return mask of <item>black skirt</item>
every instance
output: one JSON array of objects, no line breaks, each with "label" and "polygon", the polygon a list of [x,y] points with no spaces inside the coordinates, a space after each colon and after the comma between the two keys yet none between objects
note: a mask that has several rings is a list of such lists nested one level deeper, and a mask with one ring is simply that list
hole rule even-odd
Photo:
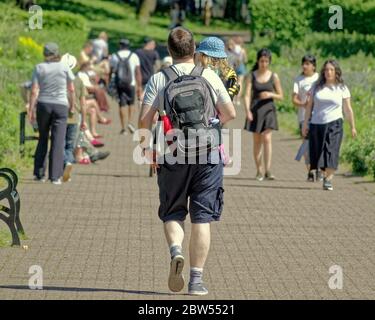
[{"label": "black skirt", "polygon": [[250,131],[250,132],[261,133],[267,130],[267,129],[278,130],[278,122],[277,117],[276,108],[271,99],[267,100],[262,100],[258,102],[255,106],[250,109],[253,115],[253,121],[249,122],[246,118],[244,129]]},{"label": "black skirt", "polygon": [[343,119],[339,119],[326,124],[310,124],[309,135],[309,140],[310,162],[311,170],[317,169],[319,168],[323,170],[326,168],[331,168],[337,170],[339,162],[339,156],[340,148],[343,136]]}]

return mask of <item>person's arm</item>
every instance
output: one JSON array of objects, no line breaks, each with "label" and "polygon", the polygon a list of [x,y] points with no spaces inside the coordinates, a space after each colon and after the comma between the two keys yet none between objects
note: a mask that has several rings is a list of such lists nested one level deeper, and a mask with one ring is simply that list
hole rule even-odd
[{"label": "person's arm", "polygon": [[275,89],[276,93],[272,93],[272,98],[275,100],[283,100],[284,97],[282,88],[280,79],[276,73],[274,73],[274,81]]},{"label": "person's arm", "polygon": [[311,117],[314,97],[310,94],[309,95],[309,96],[305,106],[305,117],[302,129],[302,134],[305,138],[307,136],[308,132],[308,124]]},{"label": "person's arm", "polygon": [[244,103],[245,113],[247,118],[249,122],[253,121],[253,117],[252,113],[250,109],[251,103],[251,97],[252,83],[250,77],[247,77],[246,80],[245,90]]},{"label": "person's arm", "polygon": [[158,110],[154,107],[150,105],[146,104],[142,104],[141,112],[139,120],[139,127],[141,130],[139,131],[140,141],[140,146],[142,150],[143,155],[149,160],[152,165],[153,169],[158,168],[159,166],[156,161],[156,153],[151,146],[152,139],[153,139],[152,131],[152,126],[153,122]]},{"label": "person's arm", "polygon": [[75,92],[74,85],[72,81],[69,81],[67,85],[68,96],[69,106],[69,110],[72,114],[74,112],[75,104]]},{"label": "person's arm", "polygon": [[301,107],[305,107],[305,102],[301,102],[303,101],[299,98],[299,91],[300,91],[298,82],[296,80],[293,85],[293,90],[292,101],[293,105],[297,108]]},{"label": "person's arm", "polygon": [[236,115],[235,107],[234,106],[232,102],[230,100],[230,102],[222,104],[218,103],[216,107],[219,113],[218,116],[221,123],[224,124],[231,120],[235,119]]},{"label": "person's arm", "polygon": [[39,84],[36,82],[34,82],[31,89],[30,105],[29,110],[29,119],[32,124],[35,120],[35,108],[39,93]]},{"label": "person's arm", "polygon": [[142,75],[140,65],[138,65],[135,70],[135,75],[137,90],[137,97],[140,98],[142,94]]},{"label": "person's arm", "polygon": [[87,128],[86,121],[87,107],[86,103],[86,99],[84,95],[82,95],[80,99],[81,113],[81,121],[80,126],[81,130],[85,130]]},{"label": "person's arm", "polygon": [[305,103],[302,102],[298,96],[298,94],[294,93],[293,94],[292,99],[292,103],[293,103],[295,107],[299,108],[300,107],[305,107]]},{"label": "person's arm", "polygon": [[350,97],[348,98],[343,99],[344,114],[346,118],[347,118],[351,128],[351,134],[354,139],[357,135],[353,110],[351,104],[351,99]]}]

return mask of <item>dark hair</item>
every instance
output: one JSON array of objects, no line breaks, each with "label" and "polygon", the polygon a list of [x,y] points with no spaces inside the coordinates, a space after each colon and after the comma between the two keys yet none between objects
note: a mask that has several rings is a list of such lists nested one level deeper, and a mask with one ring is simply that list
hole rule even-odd
[{"label": "dark hair", "polygon": [[44,56],[46,62],[57,62],[61,61],[61,57],[58,53],[57,55],[52,55]]},{"label": "dark hair", "polygon": [[301,63],[302,65],[306,62],[307,62],[311,63],[314,67],[315,68],[314,71],[316,70],[317,65],[316,61],[316,57],[315,56],[310,54],[307,54],[303,56],[302,59]]},{"label": "dark hair", "polygon": [[130,45],[130,41],[127,39],[121,39],[119,43],[119,46],[120,50],[127,49],[129,49]]},{"label": "dark hair", "polygon": [[261,57],[268,57],[269,59],[270,64],[272,60],[272,54],[270,50],[266,48],[261,48],[257,53],[257,58],[256,62],[253,67],[252,70],[253,71],[255,71],[259,68],[259,64],[258,63]]},{"label": "dark hair", "polygon": [[195,44],[194,37],[191,31],[182,27],[177,27],[172,30],[169,35],[168,40],[168,48],[171,55],[173,59],[179,59],[186,58],[194,56],[195,48]]},{"label": "dark hair", "polygon": [[333,65],[335,69],[336,81],[337,84],[344,85],[344,81],[342,77],[342,71],[337,60],[331,59],[327,60],[327,62],[326,60],[321,69],[319,78],[318,79],[312,90],[313,94],[313,95],[324,86],[326,82],[325,73],[325,69],[327,64],[331,64]]}]

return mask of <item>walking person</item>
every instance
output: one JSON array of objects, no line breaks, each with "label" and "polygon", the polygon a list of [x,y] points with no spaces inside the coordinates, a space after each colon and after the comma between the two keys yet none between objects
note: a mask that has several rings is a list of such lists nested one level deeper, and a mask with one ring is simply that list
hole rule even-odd
[{"label": "walking person", "polygon": [[44,48],[44,52],[45,61],[37,65],[33,71],[32,82],[32,91],[30,103],[30,116],[33,117],[35,105],[36,107],[36,115],[39,132],[39,139],[35,154],[34,167],[34,175],[36,180],[41,181],[45,181],[46,162],[46,157],[48,146],[49,135],[51,131],[51,146],[49,154],[49,178],[53,184],[58,185],[62,183],[61,178],[63,174],[65,137],[67,125],[68,110],[73,110],[74,106],[74,84],[73,86],[74,75],[66,64],[60,61],[59,49],[56,43],[47,43]]},{"label": "walking person", "polygon": [[135,96],[139,99],[141,98],[142,90],[142,77],[139,57],[134,53],[130,51],[130,42],[127,38],[120,40],[120,49],[117,53],[113,54],[110,62],[111,66],[111,74],[115,79],[117,94],[119,102],[119,113],[121,125],[121,129],[120,134],[127,135],[127,128],[131,133],[135,133],[135,128],[132,123],[132,117],[134,110]]},{"label": "walking person", "polygon": [[[265,48],[257,52],[257,61],[254,66],[250,75],[247,80],[245,99],[245,106],[246,118],[245,129],[253,133],[253,154],[257,171],[255,180],[262,181],[266,178],[268,180],[275,180],[275,176],[271,173],[272,151],[272,130],[278,130],[278,124],[276,111],[276,107],[274,101],[283,99],[283,92],[278,75],[270,70],[270,66],[272,58],[271,51]],[[264,161],[264,173],[262,166],[263,159]]]},{"label": "walking person", "polygon": [[[311,170],[320,168],[323,172],[324,177],[323,182],[323,189],[331,191],[333,188],[332,182],[335,172],[338,168],[339,160],[339,153],[343,136],[343,112],[348,120],[351,128],[351,134],[354,139],[357,135],[353,111],[351,104],[351,97],[350,92],[342,77],[342,72],[338,62],[332,59],[325,62],[320,73],[319,79],[311,90],[311,98],[309,98],[306,107],[305,117],[302,131],[304,136],[309,135],[310,166]],[[308,123],[311,116],[311,124]]]},{"label": "walking person", "polygon": [[[155,157],[153,148],[147,147],[142,150],[149,159],[153,159],[154,165],[157,169],[160,202],[159,211],[159,217],[164,224],[164,230],[171,256],[170,272],[168,282],[171,291],[178,292],[184,288],[184,278],[182,274],[184,263],[184,257],[182,251],[182,245],[184,238],[184,221],[189,211],[192,224],[189,250],[190,258],[190,279],[188,287],[189,295],[206,295],[208,291],[202,280],[203,270],[208,254],[210,243],[210,222],[219,221],[223,208],[223,161],[215,161],[209,153],[205,164],[193,164],[179,163],[171,164],[166,161],[161,165],[159,160],[168,159],[168,152],[159,158]],[[180,79],[179,86],[184,86],[185,90],[192,90],[187,87],[186,81],[199,81],[202,85],[196,90],[179,93],[173,101],[179,105],[185,103],[185,113],[177,116],[178,121],[186,121],[186,125],[191,124],[190,120],[193,115],[215,112],[219,120],[223,124],[235,118],[235,110],[230,97],[220,78],[212,70],[194,66],[195,41],[192,32],[179,26],[171,31],[168,38],[168,50],[173,59],[174,65],[154,75],[150,80],[146,88],[140,119],[140,127],[150,130],[156,113],[163,114],[166,106],[163,102],[165,96],[170,103],[170,94],[164,95],[166,86],[171,85],[174,79]],[[193,101],[201,101],[196,95],[199,89],[206,91],[204,103],[189,103]],[[150,136],[143,140],[142,146],[150,146]],[[197,107],[201,111],[188,113]],[[188,197],[190,200],[188,209]]]},{"label": "walking person", "polygon": [[[219,76],[227,90],[232,100],[236,97],[239,92],[240,88],[238,84],[238,80],[236,72],[230,67],[228,62],[227,55],[224,42],[220,39],[216,37],[210,37],[203,39],[196,51],[195,61],[196,65],[202,66],[205,68],[209,68],[215,72]],[[226,154],[224,148],[224,143],[220,147],[224,161],[224,165],[229,165],[233,161]]]},{"label": "walking person", "polygon": [[[303,123],[305,118],[305,110],[308,98],[308,94],[311,88],[315,83],[318,79],[319,75],[316,71],[316,58],[312,55],[308,54],[302,57],[302,73],[296,77],[294,83],[293,88],[293,92],[292,101],[295,106],[298,110],[298,120],[301,137],[305,140],[305,137],[303,137],[302,132]],[[310,164],[308,148],[304,155],[307,172],[307,180],[313,183],[315,179],[320,181],[320,173],[317,169],[315,178],[314,173],[310,168]]]},{"label": "walking person", "polygon": [[142,95],[147,83],[151,77],[156,71],[160,69],[161,64],[160,61],[160,57],[156,49],[156,43],[153,39],[146,37],[144,40],[144,44],[143,48],[137,49],[135,53],[138,57],[140,61],[141,72],[142,76]]},{"label": "walking person", "polygon": [[241,36],[237,36],[233,39],[235,44],[233,49],[233,53],[237,56],[238,64],[237,68],[235,68],[235,71],[238,77],[238,82],[240,86],[240,90],[239,94],[237,95],[235,100],[235,104],[239,106],[241,103],[241,99],[243,90],[241,88],[243,88],[244,79],[247,73],[246,64],[248,60],[247,55],[246,49],[244,47],[244,41],[242,37]]}]

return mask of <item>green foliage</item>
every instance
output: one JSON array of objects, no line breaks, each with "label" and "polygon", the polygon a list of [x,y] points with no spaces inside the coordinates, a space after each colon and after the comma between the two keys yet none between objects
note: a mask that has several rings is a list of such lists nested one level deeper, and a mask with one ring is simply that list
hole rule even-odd
[{"label": "green foliage", "polygon": [[[25,151],[26,157],[21,159],[19,155],[19,113],[24,109],[24,103],[21,97],[19,85],[31,78],[31,74],[35,65],[43,60],[42,50],[45,43],[51,41],[58,43],[61,53],[69,52],[77,55],[87,38],[88,29],[85,20],[80,16],[66,12],[43,12],[43,30],[28,30],[27,26],[29,14],[9,4],[0,3],[0,8],[4,18],[0,23],[0,93],[0,140],[0,166],[7,166],[19,170],[30,165],[32,161],[31,156],[35,149],[35,142],[27,142]],[[31,126],[27,126],[27,135],[32,132]]]},{"label": "green foliage", "polygon": [[352,140],[347,143],[344,147],[342,155],[343,159],[351,164],[353,172],[359,174],[372,174],[375,179],[375,128],[364,132],[361,132],[357,139]]},{"label": "green foliage", "polygon": [[291,0],[280,1],[276,0],[255,0],[251,2],[250,9],[253,23],[252,24],[253,33],[255,30],[263,34],[267,34],[272,38],[274,50],[282,43],[285,45],[291,45],[294,41],[302,39],[309,30],[310,26],[309,23],[312,11],[308,7],[305,1]]},{"label": "green foliage", "polygon": [[364,34],[375,34],[375,26],[374,22],[375,12],[375,0],[348,0],[339,2],[335,1],[322,0],[314,1],[314,12],[311,26],[314,31],[325,32],[333,31],[329,28],[328,21],[335,13],[329,13],[329,7],[332,5],[340,5],[343,11],[343,29],[349,32],[358,32]]},{"label": "green foliage", "polygon": [[336,31],[332,31],[329,33],[312,33],[306,36],[297,46],[303,46],[306,50],[318,52],[322,56],[329,57],[327,56],[341,57],[349,57],[360,52],[362,52],[367,55],[375,54],[375,35],[368,35],[355,32],[352,33]]}]

